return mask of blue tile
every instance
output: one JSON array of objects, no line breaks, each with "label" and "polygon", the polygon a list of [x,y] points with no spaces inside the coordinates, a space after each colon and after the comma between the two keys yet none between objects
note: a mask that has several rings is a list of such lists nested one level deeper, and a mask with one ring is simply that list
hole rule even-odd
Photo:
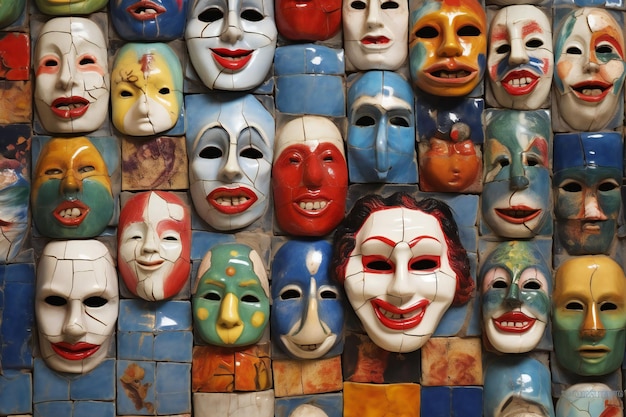
[{"label": "blue tile", "polygon": [[118,360],[117,365],[117,388],[116,407],[118,415],[155,415],[155,382],[156,366],[155,362],[145,361],[134,361]]},{"label": "blue tile", "polygon": [[154,360],[158,361],[179,362],[191,362],[192,358],[193,342],[193,333],[190,331],[186,331],[182,332],[165,332],[157,334],[154,341]]},{"label": "blue tile", "polygon": [[154,310],[151,306],[152,303],[144,300],[131,299],[120,300],[120,309],[118,319],[118,330],[123,331],[152,332],[155,328],[156,318]]},{"label": "blue tile", "polygon": [[0,375],[0,415],[20,414],[31,413],[32,401],[32,377],[30,373],[8,370],[4,370],[3,375]]},{"label": "blue tile", "polygon": [[452,410],[451,417],[482,417],[482,394],[483,396],[482,387],[452,387]]},{"label": "blue tile", "polygon": [[154,360],[154,334],[151,332],[118,332],[117,337],[117,358],[125,360]]},{"label": "blue tile", "polygon": [[70,399],[75,400],[114,400],[115,396],[115,359],[107,359],[90,372],[71,380],[70,387]]},{"label": "blue tile", "polygon": [[95,401],[79,401],[75,403],[74,408],[73,417],[115,417],[115,405],[113,402]]},{"label": "blue tile", "polygon": [[0,339],[2,342],[1,347],[2,367],[5,369],[21,369],[32,368],[32,357],[31,340],[34,324],[34,297],[35,293],[34,282],[14,281],[6,281],[4,287],[4,307],[2,313],[2,317],[0,331],[2,335]]},{"label": "blue tile", "polygon": [[165,301],[167,302],[154,303],[156,310],[156,330],[159,331],[187,330],[192,330],[191,307],[191,303],[188,301]]},{"label": "blue tile", "polygon": [[191,388],[190,386],[191,364],[183,364],[162,362],[157,364],[156,392],[157,404],[156,410],[158,414],[170,414],[189,413],[191,410]]},{"label": "blue tile", "polygon": [[[201,220],[197,219],[197,215],[192,217],[192,234],[191,257],[192,260],[201,260],[211,247],[221,243],[231,243],[235,241],[233,234],[216,233],[199,230],[197,230],[205,227]],[[195,279],[196,275],[192,274],[191,276]]]},{"label": "blue tile", "polygon": [[276,81],[276,92],[275,97],[277,109],[281,112],[295,114],[311,114],[336,117],[341,117],[345,116],[345,102],[346,100],[343,85],[343,77],[334,75],[305,75],[291,75],[278,77]]},{"label": "blue tile", "polygon": [[[431,417],[451,417],[451,391],[450,387],[427,387],[421,386],[421,415]],[[482,411],[482,404],[478,409]]]},{"label": "blue tile", "polygon": [[48,367],[42,359],[38,358],[34,359],[33,383],[33,399],[34,403],[53,401],[66,401],[70,399],[70,380],[63,375],[55,372]]},{"label": "blue tile", "polygon": [[69,401],[55,401],[51,402],[45,402],[37,404],[34,404],[34,417],[56,417],[65,416],[69,417],[73,415],[72,414],[73,402]]}]

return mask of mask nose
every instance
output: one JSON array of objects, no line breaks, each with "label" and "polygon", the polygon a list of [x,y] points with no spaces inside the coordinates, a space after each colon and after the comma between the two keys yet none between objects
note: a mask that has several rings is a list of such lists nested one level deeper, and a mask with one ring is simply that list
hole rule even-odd
[{"label": "mask nose", "polygon": [[411,297],[414,293],[415,288],[411,283],[411,276],[409,270],[409,263],[411,259],[412,253],[408,243],[404,242],[399,242],[393,250],[391,261],[393,262],[395,269],[392,279],[387,290],[388,294],[402,298]]},{"label": "mask nose", "polygon": [[518,65],[525,64],[529,62],[529,58],[526,51],[522,38],[511,39],[511,51],[509,57],[509,63],[512,65]]},{"label": "mask nose", "polygon": [[231,143],[228,150],[228,154],[226,162],[220,171],[220,176],[222,180],[225,180],[225,182],[233,182],[237,179],[242,177],[242,172],[241,167],[238,161],[237,148],[236,143]]},{"label": "mask nose", "polygon": [[238,308],[238,300],[236,296],[231,293],[227,293],[224,298],[220,306],[219,317],[217,323],[218,326],[226,329],[230,329],[244,325],[239,315]]},{"label": "mask nose", "polygon": [[221,40],[230,44],[234,44],[235,43],[243,38],[243,31],[241,27],[241,23],[239,15],[237,10],[229,10],[227,16],[224,23],[225,25],[225,29],[220,36]]},{"label": "mask nose", "polygon": [[510,285],[505,301],[506,299],[507,304],[511,306],[512,307],[518,307],[521,305],[519,284],[515,283],[513,283]]},{"label": "mask nose", "polygon": [[597,196],[594,192],[586,192],[584,199],[584,218],[587,220],[596,220],[598,221],[603,220],[607,220],[607,216],[603,212],[600,206],[598,201]]},{"label": "mask nose", "polygon": [[310,157],[305,160],[304,165],[304,171],[303,180],[305,185],[310,189],[319,189],[322,184],[323,176],[322,168],[320,162],[316,158]]},{"label": "mask nose", "polygon": [[65,176],[61,179],[61,190],[63,194],[73,194],[78,193],[82,191],[82,181],[73,168],[66,172]]},{"label": "mask nose", "polygon": [[67,314],[63,329],[64,334],[71,338],[73,342],[75,342],[82,338],[87,333],[83,315],[83,305],[81,300],[68,300],[67,309]]},{"label": "mask nose", "polygon": [[388,173],[391,168],[389,165],[389,161],[388,140],[386,128],[387,122],[387,117],[385,116],[381,118],[381,119],[376,128],[375,147],[375,155],[376,169],[379,179],[383,180],[387,178]]},{"label": "mask nose", "polygon": [[602,339],[606,335],[606,330],[598,314],[598,306],[594,303],[589,306],[590,307],[586,310],[584,320],[582,326],[580,330],[580,334],[581,338],[585,339],[589,339],[595,341]]},{"label": "mask nose", "polygon": [[460,43],[456,33],[455,28],[451,26],[443,28],[443,41],[439,47],[437,51],[438,56],[445,57],[458,57],[462,55],[463,50]]}]

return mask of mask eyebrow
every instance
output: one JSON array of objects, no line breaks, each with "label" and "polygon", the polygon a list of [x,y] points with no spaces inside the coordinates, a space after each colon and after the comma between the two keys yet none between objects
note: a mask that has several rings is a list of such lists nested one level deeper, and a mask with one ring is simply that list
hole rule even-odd
[{"label": "mask eyebrow", "polygon": [[239,287],[243,287],[258,286],[258,281],[253,279],[249,279],[251,280],[243,281],[240,284],[239,282]]},{"label": "mask eyebrow", "polygon": [[374,237],[370,237],[365,240],[364,240],[362,244],[364,244],[367,242],[372,241],[374,240],[379,241],[393,248],[394,247],[396,246],[397,242],[383,236],[372,236]]},{"label": "mask eyebrow", "polygon": [[204,284],[207,284],[214,285],[221,288],[225,288],[225,284],[219,281],[211,279],[208,279],[204,281]]},{"label": "mask eyebrow", "polygon": [[539,23],[535,21],[531,22],[530,22],[523,26],[522,32],[522,36],[525,37],[533,33],[543,33],[543,30]]}]

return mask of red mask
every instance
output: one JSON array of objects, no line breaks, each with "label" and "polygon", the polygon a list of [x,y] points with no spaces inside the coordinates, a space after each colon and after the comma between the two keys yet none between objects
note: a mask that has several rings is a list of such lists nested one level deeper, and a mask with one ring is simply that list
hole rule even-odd
[{"label": "red mask", "polygon": [[298,40],[319,41],[326,40],[337,34],[341,26],[341,14],[342,0],[276,0],[275,7],[275,20],[279,33],[284,37],[290,40]]}]

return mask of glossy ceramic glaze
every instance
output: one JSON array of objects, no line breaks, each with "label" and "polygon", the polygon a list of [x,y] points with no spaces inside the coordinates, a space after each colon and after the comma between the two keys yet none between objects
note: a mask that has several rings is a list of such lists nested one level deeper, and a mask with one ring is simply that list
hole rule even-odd
[{"label": "glossy ceramic glaze", "polygon": [[109,13],[111,21],[116,31],[123,39],[133,41],[169,41],[183,36],[186,23],[188,0],[109,0]]}]

